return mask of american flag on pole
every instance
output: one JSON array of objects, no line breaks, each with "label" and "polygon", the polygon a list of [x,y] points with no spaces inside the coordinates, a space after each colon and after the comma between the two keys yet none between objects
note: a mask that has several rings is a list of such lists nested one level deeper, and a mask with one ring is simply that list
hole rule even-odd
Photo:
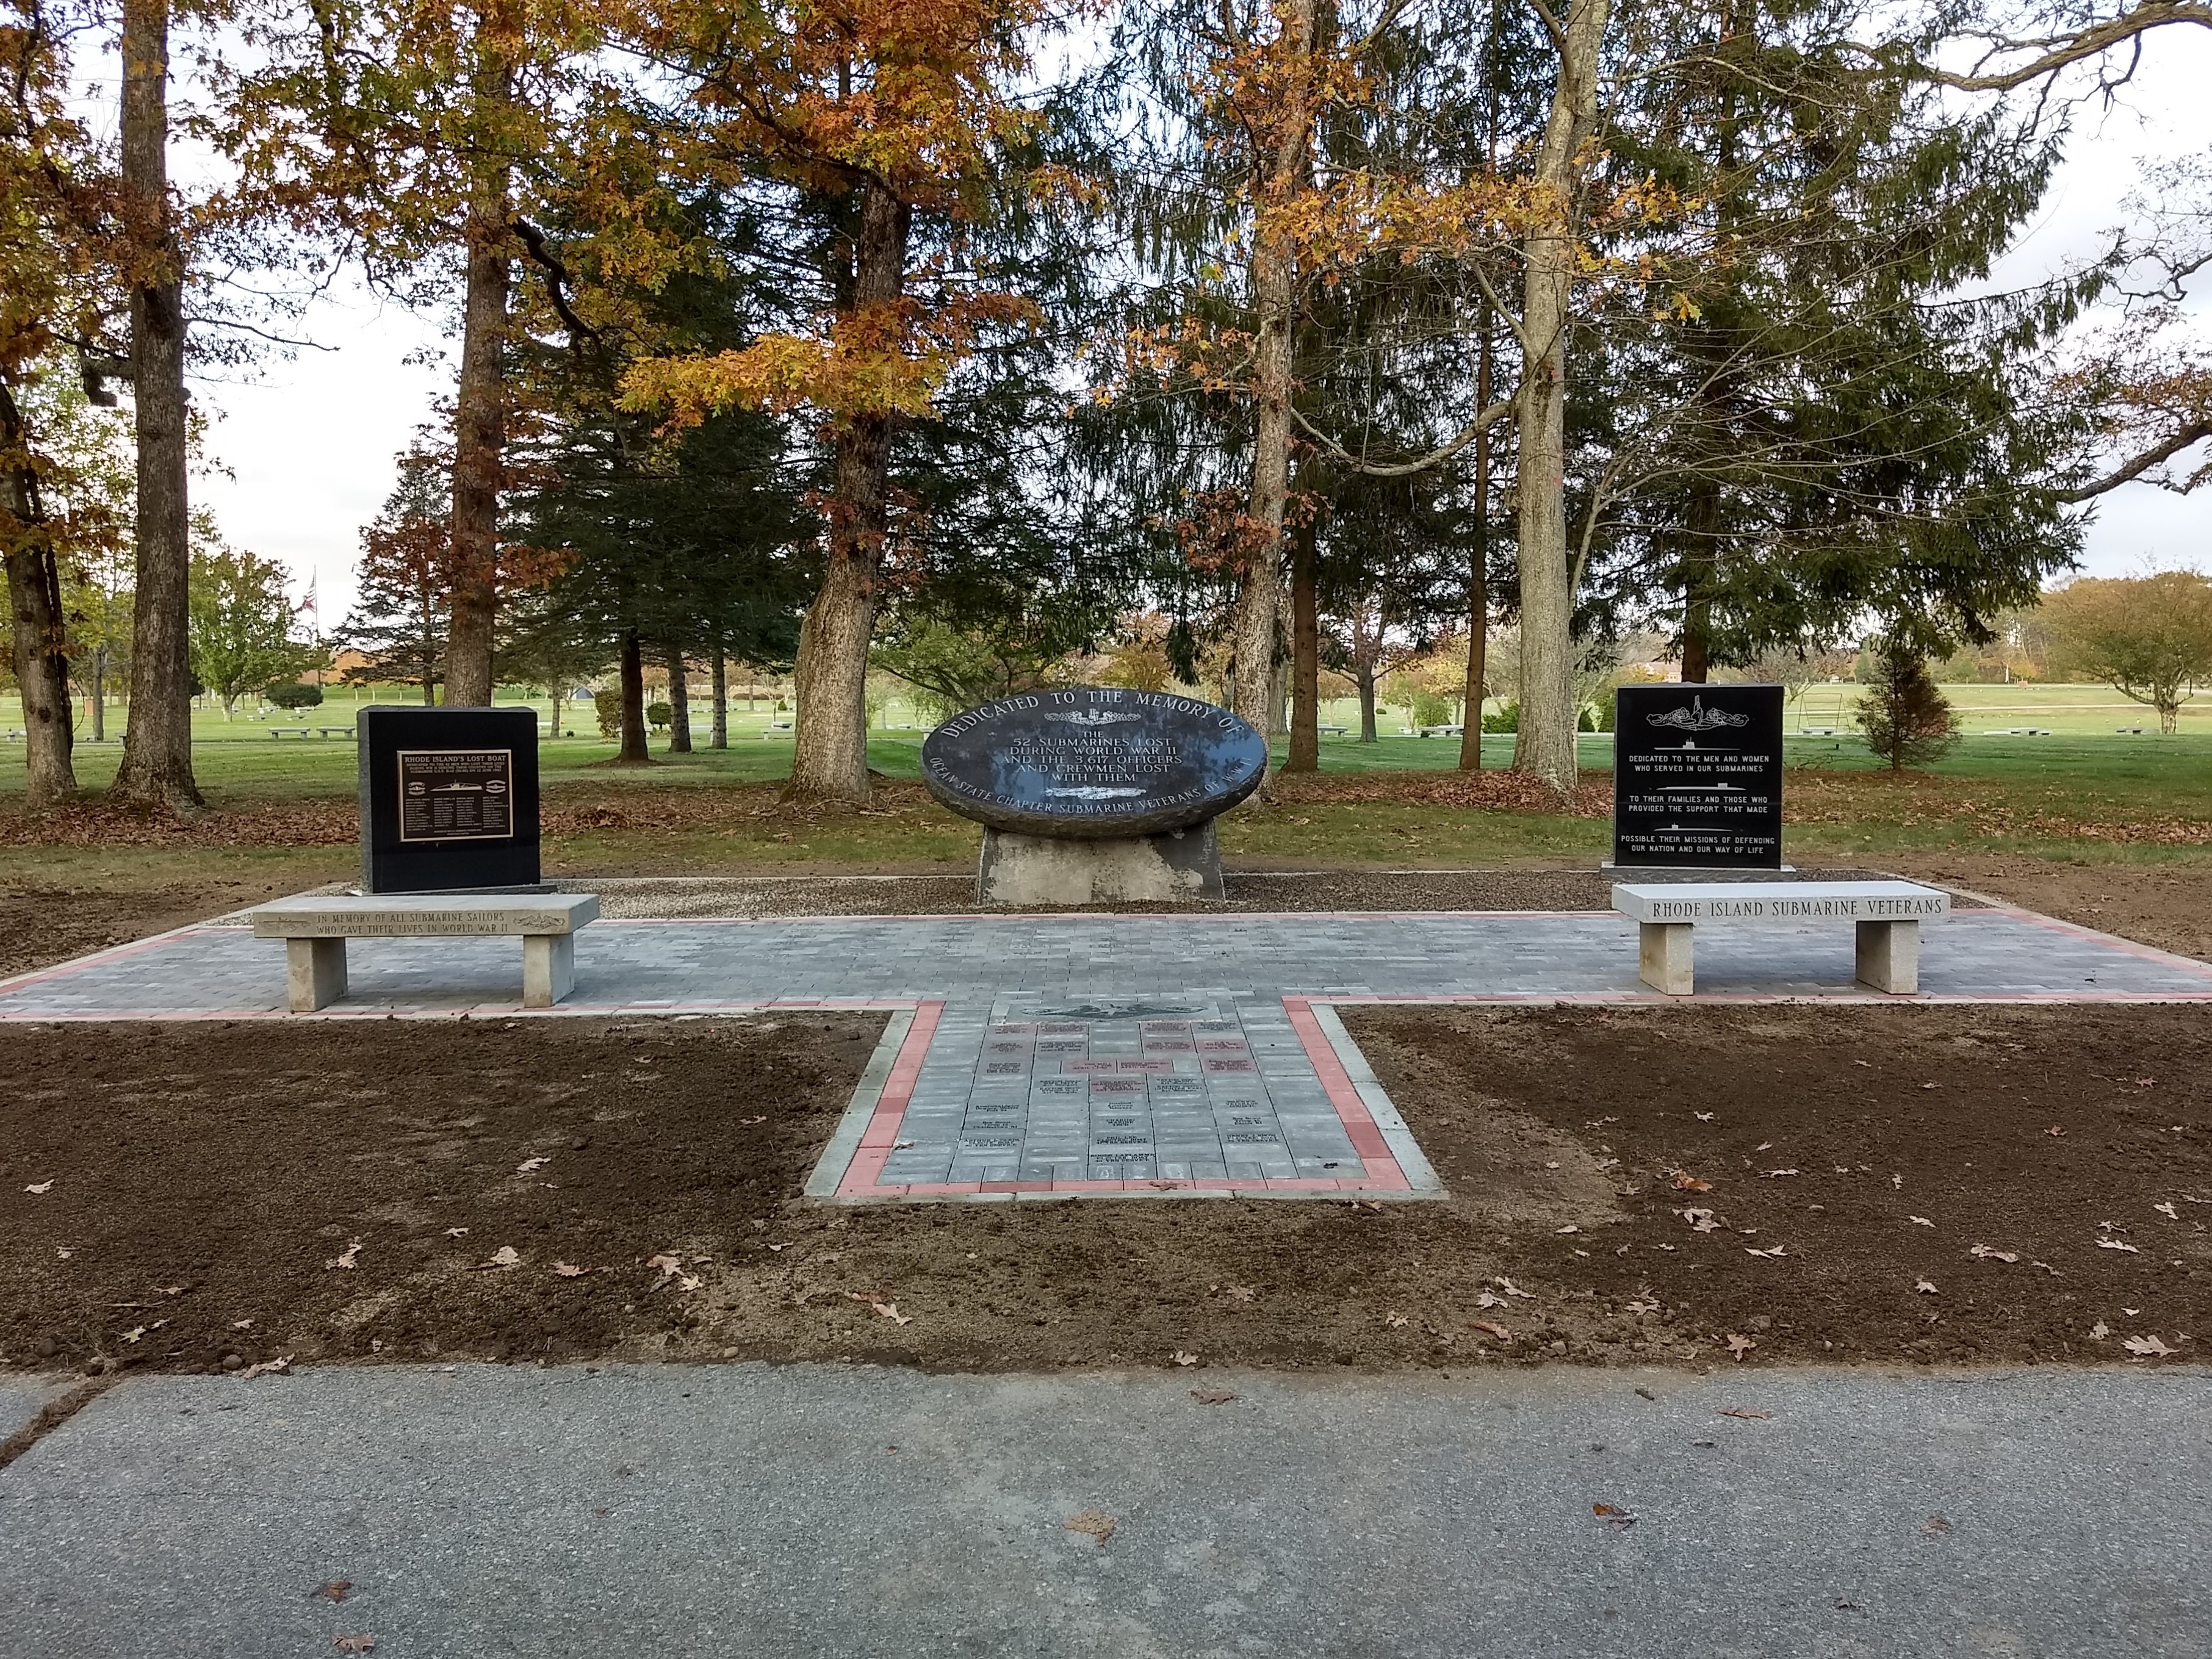
[{"label": "american flag on pole", "polygon": [[300,603],[295,608],[295,615],[305,615],[313,619],[315,628],[319,631],[319,570],[311,574],[310,582]]}]

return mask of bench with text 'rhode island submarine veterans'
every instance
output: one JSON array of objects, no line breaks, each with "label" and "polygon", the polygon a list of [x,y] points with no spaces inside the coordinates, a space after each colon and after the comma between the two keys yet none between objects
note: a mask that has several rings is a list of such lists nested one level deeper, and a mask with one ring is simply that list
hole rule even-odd
[{"label": "bench with text 'rhode island submarine veterans'", "polygon": [[315,1012],[346,994],[349,938],[520,936],[523,945],[523,1006],[550,1008],[567,996],[574,986],[574,933],[599,914],[595,895],[454,894],[287,897],[248,911],[257,938],[283,938],[287,946],[287,1001],[291,1012]]},{"label": "bench with text 'rhode island submarine veterans'", "polygon": [[1639,923],[1639,973],[1644,982],[1668,995],[1689,995],[1694,989],[1692,932],[1698,924],[1758,923],[1794,925],[1848,921],[1856,925],[1856,981],[1890,994],[1911,994],[1917,991],[1918,929],[1922,922],[1942,921],[1950,915],[1951,897],[1946,891],[1903,881],[1874,880],[1860,882],[1637,883],[1613,886],[1613,908]]}]

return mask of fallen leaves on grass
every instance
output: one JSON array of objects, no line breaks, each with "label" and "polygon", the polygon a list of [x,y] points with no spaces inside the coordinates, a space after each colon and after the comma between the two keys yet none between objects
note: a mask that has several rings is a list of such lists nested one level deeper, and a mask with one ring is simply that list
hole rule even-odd
[{"label": "fallen leaves on grass", "polygon": [[1085,1510],[1062,1523],[1063,1529],[1091,1536],[1097,1545],[1103,1547],[1116,1530],[1118,1524],[1117,1517],[1097,1510]]},{"label": "fallen leaves on grass", "polygon": [[1197,1389],[1189,1391],[1192,1398],[1200,1405],[1216,1405],[1234,1401],[1237,1396],[1231,1391],[1217,1389]]}]

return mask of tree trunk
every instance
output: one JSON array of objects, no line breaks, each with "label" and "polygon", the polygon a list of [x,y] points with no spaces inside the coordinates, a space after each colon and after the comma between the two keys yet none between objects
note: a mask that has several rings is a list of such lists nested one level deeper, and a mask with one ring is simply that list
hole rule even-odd
[{"label": "tree trunk", "polygon": [[669,696],[671,712],[671,732],[668,752],[684,754],[692,752],[689,702],[688,679],[682,646],[670,643],[665,648],[665,660],[669,678]]},{"label": "tree trunk", "polygon": [[556,684],[551,687],[548,740],[557,740],[562,736],[562,729],[563,706],[566,700],[566,685]]},{"label": "tree trunk", "polygon": [[[1491,432],[1486,427],[1474,439],[1474,516],[1473,544],[1470,548],[1467,599],[1470,634],[1463,692],[1462,732],[1459,769],[1476,772],[1482,769],[1483,708],[1486,695],[1487,606],[1487,562],[1489,544]],[[1493,360],[1489,307],[1486,299],[1478,362],[1477,408],[1488,408],[1492,395]]]},{"label": "tree trunk", "polygon": [[98,743],[105,743],[105,672],[106,663],[106,646],[102,644],[95,647],[93,654],[92,684],[92,739]]},{"label": "tree trunk", "polygon": [[1521,580],[1522,688],[1514,765],[1564,793],[1577,782],[1577,709],[1573,687],[1571,590],[1564,489],[1566,341],[1577,257],[1577,171],[1580,151],[1595,124],[1599,52],[1612,0],[1577,0],[1566,18],[1551,106],[1534,173],[1536,223],[1524,238],[1523,368],[1518,416],[1518,550]]},{"label": "tree trunk", "polygon": [[715,750],[727,748],[727,661],[726,648],[719,641],[714,647],[712,661],[712,688],[713,703],[710,744]]},{"label": "tree trunk", "polygon": [[[1255,319],[1253,380],[1255,414],[1254,461],[1248,512],[1255,537],[1231,620],[1235,657],[1233,704],[1256,725],[1266,719],[1278,653],[1283,532],[1288,487],[1297,282],[1289,252],[1274,234],[1255,235],[1249,264]],[[1312,112],[1308,70],[1314,46],[1317,0],[1284,0],[1279,12],[1282,27],[1283,107],[1255,192],[1262,210],[1285,204],[1310,177]]]},{"label": "tree trunk", "polygon": [[423,704],[427,707],[436,707],[436,677],[426,667],[422,683]]},{"label": "tree trunk", "polygon": [[1313,772],[1318,769],[1318,665],[1319,649],[1315,538],[1310,526],[1298,533],[1292,548],[1292,696],[1288,751],[1282,770],[1291,772]]},{"label": "tree trunk", "polygon": [[147,281],[131,289],[130,304],[137,453],[135,594],[130,718],[123,759],[111,793],[125,800],[187,811],[204,805],[192,772],[188,590],[190,570],[182,266],[170,209],[167,173],[168,0],[126,0],[123,13],[120,148],[124,191],[156,239],[144,252]]},{"label": "tree trunk", "polygon": [[31,811],[43,811],[76,793],[64,621],[56,558],[46,531],[36,473],[30,462],[28,439],[10,389],[0,384],[0,451],[4,451],[9,485],[9,511],[16,524],[5,554],[11,623],[12,665],[21,694],[25,742],[25,805]]},{"label": "tree trunk", "polygon": [[[891,421],[885,414],[853,416],[837,426],[834,441],[835,473],[828,527],[828,559],[817,594],[803,623],[795,674],[794,755],[788,791],[793,796],[860,805],[869,799],[865,686],[879,573],[888,526],[887,481]],[[854,267],[852,310],[889,307],[896,302],[902,287],[912,209],[880,186],[864,188]]]},{"label": "tree trunk", "polygon": [[1361,732],[1359,740],[1363,743],[1376,743],[1379,739],[1376,725],[1376,678],[1372,672],[1358,673],[1356,680],[1360,707]]},{"label": "tree trunk", "polygon": [[635,629],[624,633],[621,648],[619,678],[622,708],[620,744],[616,759],[617,764],[647,765],[652,763],[647,744],[641,641]]},{"label": "tree trunk", "polygon": [[[447,706],[489,706],[494,699],[493,657],[497,604],[498,520],[504,439],[504,351],[509,302],[510,172],[504,161],[486,160],[477,167],[465,231],[466,259],[463,345],[456,404],[451,542],[453,571],[446,672]],[[513,69],[479,35],[477,49],[483,56],[476,86],[477,100],[495,109],[513,102]]]}]

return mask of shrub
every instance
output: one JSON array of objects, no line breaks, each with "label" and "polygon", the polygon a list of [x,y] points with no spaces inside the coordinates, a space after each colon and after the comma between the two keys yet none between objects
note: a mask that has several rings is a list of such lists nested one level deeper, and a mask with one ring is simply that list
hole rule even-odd
[{"label": "shrub", "polygon": [[1855,715],[1869,748],[1894,770],[1933,762],[1949,750],[1957,740],[1957,715],[1929,673],[1925,655],[1917,645],[1900,636],[1880,641],[1869,653],[1872,678]]},{"label": "shrub", "polygon": [[1516,700],[1505,702],[1496,712],[1484,714],[1481,721],[1481,728],[1485,733],[1517,733],[1518,723],[1518,703]]},{"label": "shrub", "polygon": [[594,691],[592,698],[600,735],[603,738],[618,740],[621,735],[623,715],[623,700],[619,688]]},{"label": "shrub", "polygon": [[279,683],[268,687],[263,694],[265,701],[279,708],[292,710],[317,707],[324,702],[323,688],[311,683]]},{"label": "shrub", "polygon": [[665,729],[672,722],[673,710],[672,705],[665,702],[656,702],[648,705],[645,712],[648,724],[656,730]]}]

